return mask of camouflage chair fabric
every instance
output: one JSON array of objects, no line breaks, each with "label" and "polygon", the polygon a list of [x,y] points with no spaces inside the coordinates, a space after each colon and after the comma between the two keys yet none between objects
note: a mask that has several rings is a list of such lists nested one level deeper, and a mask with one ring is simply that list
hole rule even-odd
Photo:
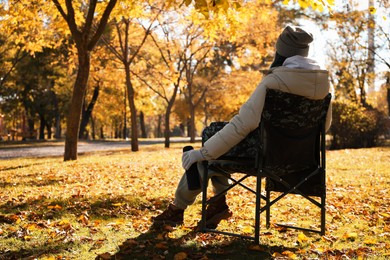
[{"label": "camouflage chair fabric", "polygon": [[265,153],[264,158],[264,167],[272,172],[276,172],[280,175],[285,175],[294,172],[304,171],[318,166],[319,160],[319,151],[318,147],[319,143],[319,122],[325,123],[326,116],[331,97],[330,93],[326,98],[319,100],[312,100],[301,96],[274,90],[267,90],[267,94],[262,116],[263,129],[263,144]]},{"label": "camouflage chair fabric", "polygon": [[[309,151],[302,149],[305,145],[301,143],[306,138],[308,134],[312,134],[311,138],[317,138],[317,135],[313,128],[318,126],[318,120],[325,120],[327,108],[331,98],[330,93],[324,100],[311,100],[301,96],[270,89],[267,91],[266,100],[262,115],[262,121],[270,136],[263,136],[264,140],[261,139],[262,131],[260,127],[253,131],[243,140],[226,153],[216,160],[220,162],[210,162],[210,168],[219,169],[229,173],[233,173],[237,172],[251,174],[256,174],[256,169],[258,162],[258,152],[262,149],[272,149],[267,154],[265,165],[269,170],[276,171],[281,175],[288,174],[298,169],[305,170],[311,167],[319,160],[314,152],[315,147]],[[202,144],[225,126],[229,122],[212,122],[209,126],[204,129],[202,133]],[[296,150],[292,151],[283,147],[296,147]],[[306,141],[312,141],[309,137]],[[311,158],[309,162],[305,159]],[[290,131],[295,133],[290,135]]]},{"label": "camouflage chair fabric", "polygon": [[[257,128],[252,132],[243,140],[240,143],[233,147],[226,153],[217,159],[219,161],[210,161],[209,167],[214,170],[229,173],[234,173],[238,172],[240,173],[255,174],[256,172],[255,164],[259,149],[260,139],[260,128]],[[210,138],[224,127],[229,122],[212,122],[209,126],[204,129],[202,133],[202,145]]]}]

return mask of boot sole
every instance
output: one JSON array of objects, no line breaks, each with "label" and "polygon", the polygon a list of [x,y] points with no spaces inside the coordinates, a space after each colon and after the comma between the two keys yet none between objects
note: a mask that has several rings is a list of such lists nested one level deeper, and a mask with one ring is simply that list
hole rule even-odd
[{"label": "boot sole", "polygon": [[169,225],[173,227],[176,226],[181,225],[185,222],[184,221],[178,222],[163,220],[153,220],[153,225],[165,225],[163,224]]}]

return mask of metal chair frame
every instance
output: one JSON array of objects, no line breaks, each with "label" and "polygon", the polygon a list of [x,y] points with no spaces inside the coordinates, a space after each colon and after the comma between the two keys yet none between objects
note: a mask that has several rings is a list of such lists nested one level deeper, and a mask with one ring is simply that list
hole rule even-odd
[{"label": "metal chair frame", "polygon": [[[215,160],[203,162],[205,178],[203,178],[202,193],[202,209],[201,232],[210,232],[250,239],[254,240],[258,245],[260,238],[260,217],[261,213],[266,212],[266,227],[270,228],[271,207],[276,203],[289,194],[295,194],[300,195],[305,198],[321,210],[320,223],[320,229],[305,228],[297,226],[278,224],[279,226],[318,233],[324,236],[325,232],[325,225],[326,181],[326,167],[325,163],[326,159],[325,153],[325,119],[324,115],[317,123],[313,131],[316,131],[315,135],[316,149],[315,147],[316,166],[313,170],[296,183],[292,184],[285,180],[285,176],[267,168],[267,144],[267,130],[266,123],[263,112],[263,117],[260,124],[260,134],[259,149],[256,157],[252,160],[236,160],[233,158],[225,158],[222,156]],[[234,183],[218,195],[212,197],[215,199],[236,186],[240,186],[254,194],[256,198],[254,232],[253,236],[207,228],[206,225],[206,208],[210,201],[207,197],[208,173],[209,168],[221,172]],[[256,173],[242,173],[244,175],[238,179],[234,179],[229,172],[222,167],[218,167],[218,163],[229,163],[244,167],[252,164],[256,169]],[[321,188],[319,193],[304,190],[303,185],[315,178],[320,179],[320,184]],[[256,187],[254,190],[241,182],[250,177],[256,178]],[[326,112],[330,102],[330,94],[322,101],[325,103],[321,113]],[[264,178],[266,182],[265,196],[261,193],[262,179]],[[271,201],[271,191],[282,193]],[[277,183],[278,188],[273,190],[271,185],[267,185],[272,182]],[[274,93],[279,91],[271,90],[267,90],[266,102],[270,92]],[[320,202],[312,198],[316,197],[320,198]],[[261,206],[261,201],[265,201],[265,205]],[[297,96],[296,95],[283,93],[289,95]]]}]

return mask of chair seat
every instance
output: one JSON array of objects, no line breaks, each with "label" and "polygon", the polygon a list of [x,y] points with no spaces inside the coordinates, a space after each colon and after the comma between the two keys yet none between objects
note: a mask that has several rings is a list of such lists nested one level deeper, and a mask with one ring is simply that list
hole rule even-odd
[{"label": "chair seat", "polygon": [[213,160],[209,161],[209,169],[215,171],[221,172],[226,174],[241,173],[252,175],[257,175],[256,160],[253,158],[247,158],[221,157],[216,160]]}]

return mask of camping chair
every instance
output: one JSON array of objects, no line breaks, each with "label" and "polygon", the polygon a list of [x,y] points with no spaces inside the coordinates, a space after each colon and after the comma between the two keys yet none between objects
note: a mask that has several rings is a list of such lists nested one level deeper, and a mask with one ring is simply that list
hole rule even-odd
[{"label": "camping chair", "polygon": [[[276,203],[289,194],[298,194],[320,209],[320,229],[307,228],[291,225],[280,225],[284,227],[316,232],[323,235],[325,231],[325,203],[326,193],[325,170],[325,119],[331,98],[330,94],[322,100],[313,100],[300,96],[275,90],[267,90],[266,99],[262,115],[260,126],[240,143],[218,159],[204,162],[205,177],[210,170],[217,171],[229,178],[233,184],[220,194],[216,194],[213,198],[217,198],[229,190],[237,186],[243,187],[255,195],[255,215],[254,232],[251,236],[218,230],[206,227],[206,208],[210,201],[207,197],[208,178],[203,178],[202,193],[202,209],[201,232],[212,232],[252,239],[259,244],[260,228],[260,214],[265,211],[266,217],[266,228],[270,227],[271,207]],[[213,123],[210,127],[206,127],[202,134],[203,143],[227,123]],[[242,182],[249,177],[255,177],[257,188],[253,189]],[[265,181],[265,196],[261,191],[263,177]],[[278,196],[271,198],[271,192],[277,192]],[[232,178],[232,173],[239,173],[237,178]]]}]

